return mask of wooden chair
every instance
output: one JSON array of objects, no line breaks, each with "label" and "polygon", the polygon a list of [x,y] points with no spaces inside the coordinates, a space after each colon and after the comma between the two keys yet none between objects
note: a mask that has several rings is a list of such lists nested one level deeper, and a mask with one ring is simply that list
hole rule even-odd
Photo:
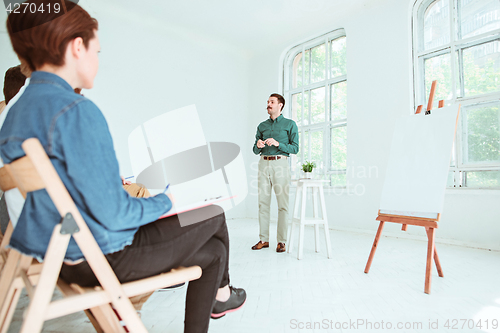
[{"label": "wooden chair", "polygon": [[[17,281],[21,281],[31,298],[21,330],[25,333],[40,332],[44,321],[91,308],[93,315],[103,332],[126,332],[117,320],[114,311],[125,323],[128,329],[133,332],[147,332],[129,298],[167,286],[197,279],[201,276],[201,268],[197,266],[176,269],[156,276],[123,284],[119,282],[117,278],[51,163],[39,141],[33,138],[25,141],[22,146],[27,155],[6,166],[7,171],[11,173],[22,193],[45,189],[48,193],[62,217],[61,223],[55,225],[41,268],[41,272],[33,279],[29,274],[29,268],[18,264],[14,271]],[[90,288],[82,288],[76,285],[68,285],[58,278],[69,242],[73,236],[102,287]],[[62,299],[51,302],[52,295],[57,284],[66,297]],[[8,257],[18,252],[11,248]],[[20,255],[26,260],[31,257]],[[4,269],[4,275],[7,268],[7,263]]]},{"label": "wooden chair", "polygon": [[[7,249],[13,230],[13,224],[9,221],[5,234],[2,239],[0,246],[0,333],[6,333],[9,326],[16,306],[22,291],[24,284],[21,279],[29,277],[32,279],[32,283],[36,283],[36,279],[41,270],[41,265],[30,257],[21,255],[18,251],[10,251]],[[17,187],[15,181],[7,168],[3,167],[0,170],[0,189],[5,192],[13,189]]]},{"label": "wooden chair", "polygon": [[[14,311],[17,305],[21,293],[25,286],[23,279],[29,278],[30,285],[36,285],[42,266],[42,264],[28,256],[24,256],[16,251],[9,251],[7,248],[14,228],[10,220],[5,233],[2,237],[0,248],[0,333],[6,333],[10,325]],[[103,327],[117,327],[121,326],[112,311],[110,316],[104,316],[104,313],[108,310],[103,307],[84,311],[98,333],[104,332]],[[12,190],[17,187],[15,180],[7,168],[3,167],[0,170],[0,189],[4,191]],[[70,295],[76,293],[73,289],[67,286],[62,280],[58,280],[58,288],[66,295]],[[26,193],[21,194],[26,198]]]}]

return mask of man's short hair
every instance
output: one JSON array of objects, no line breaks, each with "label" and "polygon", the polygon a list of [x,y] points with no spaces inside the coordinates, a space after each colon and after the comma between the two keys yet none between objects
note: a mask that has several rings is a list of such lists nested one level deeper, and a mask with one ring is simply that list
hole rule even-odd
[{"label": "man's short hair", "polygon": [[5,99],[5,103],[8,104],[11,99],[16,95],[24,84],[27,77],[21,72],[21,67],[19,64],[18,66],[12,67],[7,70],[5,74],[3,91]]},{"label": "man's short hair", "polygon": [[[19,57],[25,60],[32,71],[34,71],[45,64],[50,64],[56,66],[63,66],[66,49],[70,41],[78,37],[81,37],[86,48],[88,48],[90,40],[95,37],[94,30],[98,29],[98,22],[88,14],[85,10],[75,3],[68,0],[31,0],[27,1],[29,9],[34,2],[36,8],[46,8],[43,12],[36,9],[34,13],[29,10],[21,11],[17,12],[13,11],[9,14],[7,22],[7,30],[14,50]],[[61,9],[56,13],[55,7]],[[46,9],[51,7],[51,11]]]},{"label": "man's short hair", "polygon": [[276,97],[278,101],[278,103],[281,103],[282,105],[282,107],[280,111],[283,111],[283,109],[285,105],[285,100],[283,96],[277,93],[274,93],[269,96],[271,97]]}]

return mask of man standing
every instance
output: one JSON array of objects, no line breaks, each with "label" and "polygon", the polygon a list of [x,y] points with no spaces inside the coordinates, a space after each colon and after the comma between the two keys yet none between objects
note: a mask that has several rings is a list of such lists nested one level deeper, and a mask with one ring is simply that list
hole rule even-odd
[{"label": "man standing", "polygon": [[289,154],[296,154],[299,150],[299,144],[298,129],[296,124],[293,120],[284,118],[281,113],[285,104],[285,99],[280,95],[275,93],[269,96],[267,103],[267,110],[270,117],[266,120],[259,124],[256,134],[256,139],[253,148],[253,153],[262,155],[259,161],[258,174],[260,241],[251,250],[258,250],[269,247],[270,210],[271,192],[273,187],[277,198],[278,208],[278,226],[277,239],[278,243],[276,251],[280,253],[285,251],[285,245],[287,233],[289,197],[290,173],[288,160]]}]

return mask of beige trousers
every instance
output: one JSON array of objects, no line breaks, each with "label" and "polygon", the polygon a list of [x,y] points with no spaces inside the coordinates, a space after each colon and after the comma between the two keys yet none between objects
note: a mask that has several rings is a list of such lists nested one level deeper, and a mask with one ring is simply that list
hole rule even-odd
[{"label": "beige trousers", "polygon": [[269,242],[270,216],[271,192],[273,189],[277,198],[278,210],[278,219],[277,242],[286,243],[288,220],[289,196],[289,190],[291,177],[288,163],[288,159],[284,158],[277,160],[265,160],[261,158],[258,165],[259,212],[260,238],[262,242]]}]

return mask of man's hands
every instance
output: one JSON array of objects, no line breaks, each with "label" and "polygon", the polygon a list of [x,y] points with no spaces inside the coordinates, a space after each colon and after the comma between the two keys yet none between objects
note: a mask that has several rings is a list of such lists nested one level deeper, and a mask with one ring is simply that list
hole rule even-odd
[{"label": "man's hands", "polygon": [[265,140],[264,143],[270,146],[274,146],[273,145],[277,147],[279,146],[279,142],[272,138],[269,138]]},{"label": "man's hands", "polygon": [[264,148],[266,144],[270,146],[274,146],[273,145],[277,147],[279,146],[279,142],[272,138],[269,138],[264,141],[259,139],[257,142],[257,148]]},{"label": "man's hands", "polygon": [[277,147],[279,146],[279,142],[272,138],[269,138],[264,141],[259,139],[257,142],[257,146],[260,150],[260,148],[264,148],[266,144],[270,146],[274,146],[273,145]]}]

